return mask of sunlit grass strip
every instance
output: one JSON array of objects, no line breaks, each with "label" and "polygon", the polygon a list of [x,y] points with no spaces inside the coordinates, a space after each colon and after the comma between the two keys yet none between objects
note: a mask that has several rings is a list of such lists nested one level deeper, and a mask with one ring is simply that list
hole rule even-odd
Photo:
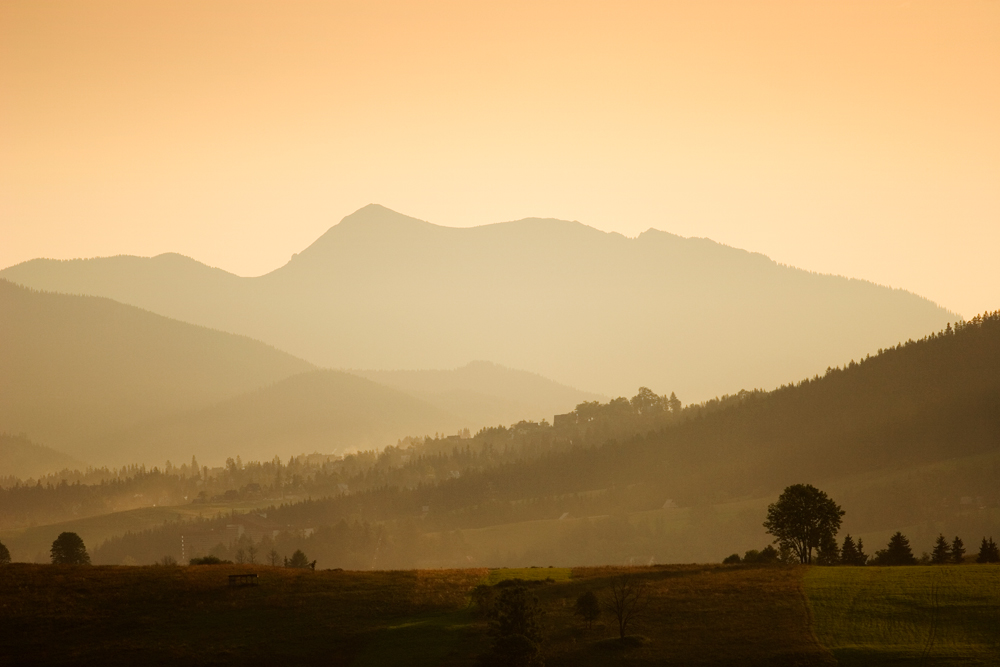
[{"label": "sunlit grass strip", "polygon": [[817,640],[832,651],[841,665],[891,664],[897,661],[916,664],[951,665],[1000,665],[1000,566],[962,565],[957,566],[871,567],[814,567],[806,574],[804,586],[813,615]]}]

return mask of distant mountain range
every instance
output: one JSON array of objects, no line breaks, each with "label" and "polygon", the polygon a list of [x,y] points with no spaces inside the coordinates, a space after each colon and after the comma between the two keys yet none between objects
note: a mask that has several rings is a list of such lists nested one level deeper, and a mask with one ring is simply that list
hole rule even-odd
[{"label": "distant mountain range", "polygon": [[317,451],[331,453],[347,449],[382,447],[409,435],[417,436],[515,421],[528,416],[541,420],[595,397],[534,375],[481,362],[451,371],[371,374],[374,380],[339,371],[321,370],[305,361],[248,338],[177,321],[105,298],[40,292],[0,280],[0,434],[26,434],[0,442],[0,475],[31,476],[84,462],[105,465],[179,463],[196,454],[203,463],[213,464],[238,454],[249,460]]},{"label": "distant mountain range", "polygon": [[531,219],[462,229],[436,226],[372,204],[347,217],[284,266],[262,277],[242,278],[175,254],[62,261],[38,259],[5,269],[0,277],[37,289],[108,297],[176,319],[258,339],[321,367],[382,369],[457,368],[474,359],[487,359],[508,367],[527,369],[565,384],[613,395],[631,395],[641,384],[661,393],[675,391],[686,402],[749,387],[773,387],[942,327],[959,318],[918,295],[857,280],[817,274],[777,264],[764,256],[720,245],[706,239],[688,239],[651,229],[634,239],[561,220]]}]

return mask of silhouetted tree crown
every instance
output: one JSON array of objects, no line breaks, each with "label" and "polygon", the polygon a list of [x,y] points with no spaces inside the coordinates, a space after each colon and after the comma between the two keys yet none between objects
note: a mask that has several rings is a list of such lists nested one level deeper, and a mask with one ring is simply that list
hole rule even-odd
[{"label": "silhouetted tree crown", "polygon": [[541,667],[540,645],[542,640],[541,617],[542,613],[538,599],[523,584],[503,588],[497,596],[489,614],[489,630],[494,639],[491,651],[481,657],[481,664],[493,666]]},{"label": "silhouetted tree crown", "polygon": [[302,550],[296,550],[293,554],[291,558],[286,560],[285,566],[292,568],[305,568],[309,566],[308,558]]},{"label": "silhouetted tree crown", "polygon": [[915,565],[917,562],[912,552],[909,541],[902,533],[897,531],[890,539],[886,549],[880,550],[876,553],[875,564],[889,566]]},{"label": "silhouetted tree crown", "polygon": [[964,562],[964,558],[966,551],[964,544],[960,537],[956,536],[952,542],[951,553],[952,561],[957,564],[960,564]]},{"label": "silhouetted tree crown", "polygon": [[787,487],[779,497],[778,501],[768,506],[767,519],[763,525],[781,546],[790,550],[798,556],[801,563],[812,563],[812,551],[824,545],[829,546],[840,527],[844,511],[827,494],[808,484],[798,484]]},{"label": "silhouetted tree crown", "polygon": [[78,534],[71,532],[62,532],[52,544],[51,549],[52,564],[85,565],[90,565],[90,558],[83,541]]},{"label": "silhouetted tree crown", "polygon": [[931,557],[931,562],[934,564],[945,564],[951,562],[952,558],[951,549],[949,544],[942,533],[937,539]]},{"label": "silhouetted tree crown", "polygon": [[0,565],[5,565],[10,563],[11,559],[9,551],[7,547],[0,541]]},{"label": "silhouetted tree crown", "polygon": [[1000,563],[1000,549],[992,537],[989,538],[983,537],[979,552],[976,561],[978,563]]}]

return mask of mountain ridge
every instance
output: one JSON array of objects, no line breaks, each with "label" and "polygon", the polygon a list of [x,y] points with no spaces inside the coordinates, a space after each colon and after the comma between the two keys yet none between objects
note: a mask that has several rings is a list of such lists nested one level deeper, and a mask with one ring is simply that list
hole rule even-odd
[{"label": "mountain ridge", "polygon": [[[685,400],[699,400],[747,386],[776,386],[792,378],[809,376],[868,350],[893,344],[960,319],[921,296],[863,281],[784,267],[765,256],[703,239],[689,239],[651,229],[632,239],[574,222],[538,218],[467,228],[442,227],[371,204],[343,219],[283,266],[259,277],[243,278],[165,258],[119,262],[88,260],[60,264],[26,263],[0,271],[0,276],[31,286],[57,291],[82,291],[110,297],[178,319],[259,339],[322,367],[391,370],[456,367],[473,359],[487,359],[507,367],[527,369],[563,384],[609,395],[626,394],[643,384],[678,393]],[[173,279],[169,267],[180,266]]]}]

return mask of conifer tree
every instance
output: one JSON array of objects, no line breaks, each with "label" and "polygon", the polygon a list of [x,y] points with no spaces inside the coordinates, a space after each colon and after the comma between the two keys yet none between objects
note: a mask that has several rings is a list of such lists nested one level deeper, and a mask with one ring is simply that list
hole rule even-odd
[{"label": "conifer tree", "polygon": [[832,535],[827,535],[821,543],[818,550],[816,563],[820,565],[837,565],[841,563],[841,553],[836,541]]},{"label": "conifer tree", "polygon": [[978,563],[1000,563],[1000,549],[991,536],[989,539],[983,537],[980,549],[976,561]]},{"label": "conifer tree", "polygon": [[892,566],[897,565],[914,565],[917,563],[916,559],[913,555],[909,541],[901,532],[897,531],[891,538],[885,550],[880,550],[876,555],[876,564]]},{"label": "conifer tree", "polygon": [[951,553],[952,561],[956,564],[963,564],[965,552],[964,543],[957,535],[952,542]]},{"label": "conifer tree", "polygon": [[942,533],[937,539],[932,553],[931,562],[934,564],[945,564],[951,561],[951,550],[946,538],[945,539]]},{"label": "conifer tree", "polygon": [[863,541],[859,536],[857,543],[857,547],[858,555],[856,564],[862,566],[866,565],[868,563],[869,557],[864,551],[863,545]]},{"label": "conifer tree", "polygon": [[841,551],[841,564],[846,565],[861,565],[860,558],[858,549],[852,537],[848,534],[845,538]]}]

